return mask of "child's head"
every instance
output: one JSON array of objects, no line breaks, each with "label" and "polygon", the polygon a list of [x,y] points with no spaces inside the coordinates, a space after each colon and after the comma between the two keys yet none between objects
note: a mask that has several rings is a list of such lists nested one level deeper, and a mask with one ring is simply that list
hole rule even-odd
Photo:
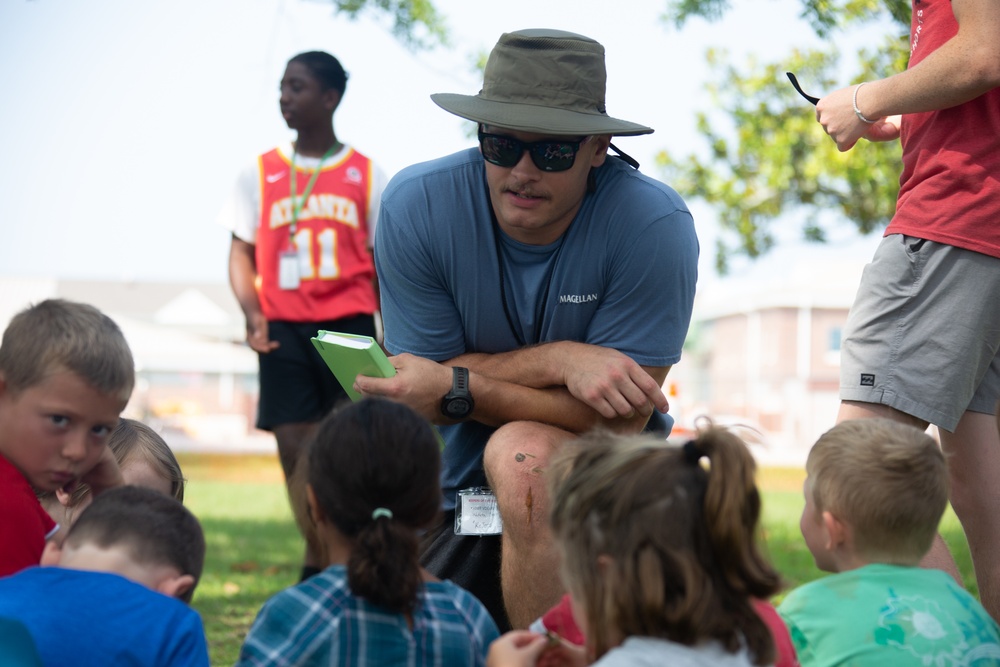
[{"label": "child's head", "polygon": [[439,442],[431,425],[408,406],[382,399],[367,398],[338,408],[322,422],[309,450],[307,494],[312,515],[322,530],[324,524],[330,525],[352,545],[347,565],[348,582],[353,593],[392,610],[403,612],[412,610],[421,582],[417,553],[417,531],[432,524],[441,506]]},{"label": "child's head", "polygon": [[755,464],[743,442],[727,431],[709,427],[681,449],[649,435],[626,436],[596,431],[567,444],[550,466],[551,526],[563,558],[564,577],[591,649],[597,658],[631,635],[658,637],[691,646],[713,638],[735,653],[745,641],[757,664],[770,664],[775,652],[768,629],[751,607],[751,597],[767,598],[779,590],[779,576],[762,555],[755,541],[761,502],[754,480]]},{"label": "child's head", "polygon": [[887,419],[871,418],[841,422],[821,436],[809,453],[806,465],[807,479],[804,486],[806,504],[800,525],[808,546],[821,570],[835,570],[824,533],[828,529],[824,522],[832,518],[850,528],[854,555],[865,561],[915,565],[929,550],[948,501],[948,479],[945,459],[933,438],[917,428]]},{"label": "child's head", "polygon": [[[171,449],[159,434],[143,423],[132,419],[122,418],[109,437],[107,443],[119,466],[126,485],[146,486],[183,502],[185,481],[180,465]],[[58,489],[56,492],[39,494],[39,499],[45,508],[60,524],[68,527],[76,514],[89,504],[92,494],[88,485],[82,483],[70,494]]]},{"label": "child's head", "polygon": [[95,498],[74,523],[61,547],[49,541],[42,563],[46,565],[56,564],[74,569],[112,571],[166,594],[190,602],[203,568],[205,553],[204,535],[197,518],[178,501],[152,489],[136,486],[124,486],[104,492]]},{"label": "child's head", "polygon": [[289,60],[287,64],[298,63],[306,67],[319,84],[323,90],[336,90],[342,97],[345,91],[348,75],[338,59],[330,54],[322,51],[311,51],[298,54]]},{"label": "child's head", "polygon": [[120,466],[126,484],[144,486],[155,489],[183,503],[186,481],[175,455],[161,436],[154,430],[142,422],[127,418],[122,418],[108,440],[108,444]]},{"label": "child's head", "polygon": [[131,352],[122,332],[114,322],[95,307],[86,304],[59,299],[50,299],[24,309],[12,319],[4,333],[0,347],[0,370],[6,390],[18,393],[41,383],[47,377],[60,371],[70,371],[100,393],[117,396],[122,403],[127,403],[134,385],[134,364]]},{"label": "child's head", "polygon": [[21,311],[11,321],[0,344],[0,451],[39,491],[50,491],[70,485],[94,466],[103,454],[106,441],[130,395],[134,384],[134,368],[132,356],[122,332],[112,320],[91,306],[63,300],[47,300]]}]

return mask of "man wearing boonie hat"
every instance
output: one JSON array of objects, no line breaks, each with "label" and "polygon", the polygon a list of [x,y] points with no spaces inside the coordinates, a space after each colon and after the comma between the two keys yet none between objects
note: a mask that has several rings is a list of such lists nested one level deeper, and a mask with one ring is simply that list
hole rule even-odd
[{"label": "man wearing boonie hat", "polygon": [[[437,94],[430,98],[445,110],[478,123],[479,147],[406,168],[393,178],[385,192],[374,245],[387,349],[398,372],[392,379],[356,378],[359,391],[405,402],[439,425],[445,442],[442,477],[445,520],[421,545],[425,568],[470,590],[488,607],[500,626],[525,627],[562,596],[557,557],[548,529],[544,474],[550,454],[566,439],[600,424],[619,431],[669,430],[668,404],[661,387],[672,364],[678,362],[690,319],[697,272],[698,244],[690,212],[674,190],[638,172],[636,163],[611,145],[611,137],[649,134],[652,128],[609,116],[605,108],[604,46],[587,37],[557,30],[524,30],[503,34],[486,63],[483,88],[477,95]],[[494,505],[502,518],[502,537],[495,534]]]}]

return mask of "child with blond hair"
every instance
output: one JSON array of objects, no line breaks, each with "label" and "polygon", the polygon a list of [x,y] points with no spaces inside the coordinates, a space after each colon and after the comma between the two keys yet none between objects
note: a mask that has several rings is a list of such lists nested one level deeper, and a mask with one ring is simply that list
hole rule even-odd
[{"label": "child with blond hair", "polygon": [[[183,503],[186,481],[176,456],[162,437],[151,427],[135,419],[122,418],[108,438],[108,446],[120,468],[124,484],[143,486],[154,489]],[[88,485],[80,484],[74,491],[68,492],[62,489],[38,494],[39,500],[48,513],[59,525],[59,535],[65,535],[76,516],[92,501],[93,495]]]},{"label": "child with blond hair", "polygon": [[919,429],[886,419],[871,418],[843,421],[822,435],[808,454],[804,487],[805,505],[799,527],[819,569],[834,573],[791,591],[778,608],[787,623],[802,667],[843,665],[881,667],[889,665],[1000,665],[1000,629],[979,602],[943,571],[917,566],[930,548],[948,501],[948,474],[945,459],[934,439]]},{"label": "child with blond hair", "polygon": [[133,359],[123,333],[111,319],[90,305],[52,298],[27,308],[13,317],[0,341],[0,577],[39,563],[47,539],[53,535],[57,527],[36,498],[37,492],[72,491],[83,481],[97,494],[123,484],[120,469],[106,443],[131,395],[135,380]]},{"label": "child with blond hair", "polygon": [[768,599],[780,589],[779,576],[760,551],[756,538],[762,502],[754,481],[755,463],[741,439],[723,429],[708,427],[681,448],[649,435],[626,436],[597,431],[567,443],[548,469],[551,502],[550,523],[562,560],[562,575],[571,598],[575,619],[586,640],[581,651],[549,636],[528,631],[510,631],[490,646],[489,667],[530,667],[536,665],[666,665],[740,667],[773,665],[776,653],[770,630],[755,610],[753,599]]}]

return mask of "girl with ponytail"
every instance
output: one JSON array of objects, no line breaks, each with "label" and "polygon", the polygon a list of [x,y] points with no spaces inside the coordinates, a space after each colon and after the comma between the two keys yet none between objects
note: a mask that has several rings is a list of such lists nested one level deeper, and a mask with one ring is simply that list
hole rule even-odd
[{"label": "girl with ponytail", "polygon": [[551,500],[550,525],[562,559],[561,572],[568,591],[575,634],[583,636],[582,648],[551,632],[510,631],[492,645],[488,662],[491,667],[571,666],[680,665],[687,667],[744,667],[774,665],[779,657],[769,624],[761,616],[757,603],[777,593],[782,582],[756,542],[762,501],[754,480],[755,463],[748,449],[734,433],[709,425],[693,440],[680,447],[648,435],[619,435],[600,430],[568,442],[546,470]]},{"label": "girl with ponytail", "polygon": [[271,598],[262,608],[241,649],[239,665],[483,665],[489,643],[498,636],[498,629],[481,602],[449,581],[439,581],[418,564],[418,533],[435,522],[441,507],[439,441],[431,425],[407,406],[382,399],[366,398],[336,410],[321,423],[308,451],[305,498],[315,537],[321,542],[326,564],[324,571]]}]

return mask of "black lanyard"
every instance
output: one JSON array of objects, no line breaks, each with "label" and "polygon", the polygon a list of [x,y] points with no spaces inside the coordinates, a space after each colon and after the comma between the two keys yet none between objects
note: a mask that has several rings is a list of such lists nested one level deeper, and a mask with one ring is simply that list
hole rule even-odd
[{"label": "black lanyard", "polygon": [[[522,335],[520,328],[516,326],[507,301],[505,282],[504,262],[503,258],[501,232],[498,221],[489,196],[489,191],[487,186],[487,200],[489,207],[494,238],[499,272],[500,295],[505,316],[509,327],[519,346],[524,347],[528,344]],[[553,275],[562,249],[565,244],[565,235],[568,231],[561,237],[559,246],[556,250],[549,269],[544,291],[535,313],[536,335],[531,344],[539,343],[538,335],[542,330],[542,321],[550,290]]]}]

